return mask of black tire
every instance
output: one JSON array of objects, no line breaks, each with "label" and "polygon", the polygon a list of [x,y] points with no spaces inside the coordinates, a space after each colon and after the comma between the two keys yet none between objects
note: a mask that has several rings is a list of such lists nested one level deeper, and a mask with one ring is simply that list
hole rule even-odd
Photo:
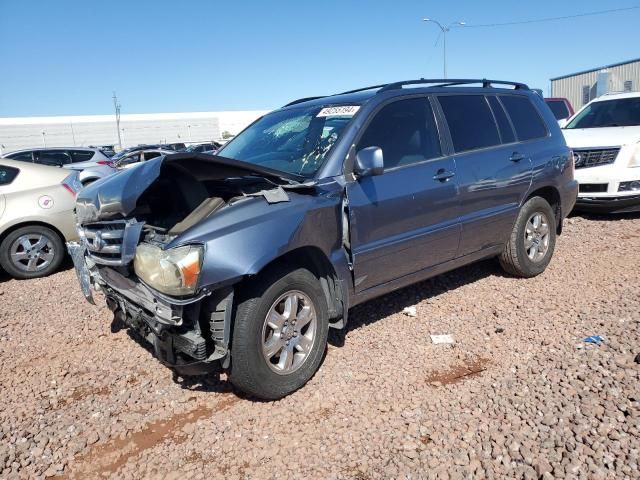
[{"label": "black tire", "polygon": [[[46,276],[54,272],[60,265],[65,255],[65,251],[62,239],[56,232],[49,228],[37,225],[32,225],[19,228],[8,234],[0,244],[0,266],[12,277],[18,279],[28,279]],[[52,251],[53,256],[46,266],[44,260],[41,261],[44,266],[33,271],[24,270],[15,265],[11,259],[10,251],[13,245],[21,237],[29,235],[43,237],[47,239],[52,248],[45,247],[45,254]]]},{"label": "black tire", "polygon": [[[531,197],[521,208],[509,239],[499,259],[502,268],[511,275],[528,278],[538,275],[546,269],[552,258],[556,241],[556,220],[553,210],[547,201],[540,197]],[[543,257],[534,261],[529,257],[525,243],[525,233],[528,223],[532,216],[539,213],[547,218],[548,234],[548,246]]]},{"label": "black tire", "polygon": [[[241,292],[242,297],[235,312],[231,353],[230,381],[241,391],[261,399],[270,400],[279,399],[300,388],[315,374],[321,364],[327,344],[328,326],[328,312],[326,299],[318,279],[308,270],[301,268],[294,270],[273,270],[261,275]],[[272,306],[284,295],[293,291],[302,292],[312,302],[316,314],[315,333],[308,353],[297,369],[288,374],[276,373],[269,364],[263,353],[264,330],[265,320]]]}]

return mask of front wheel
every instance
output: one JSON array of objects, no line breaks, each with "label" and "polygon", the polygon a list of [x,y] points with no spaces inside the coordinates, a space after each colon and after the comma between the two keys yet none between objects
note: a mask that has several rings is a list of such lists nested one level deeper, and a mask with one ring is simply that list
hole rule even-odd
[{"label": "front wheel", "polygon": [[301,268],[287,273],[281,271],[259,276],[244,292],[244,298],[237,307],[234,324],[230,381],[239,389],[258,398],[272,400],[281,398],[303,386],[319,368],[326,347],[328,331],[328,312],[326,300],[318,279],[309,271]]},{"label": "front wheel", "polygon": [[63,244],[57,233],[46,227],[37,225],[33,225],[19,228],[7,235],[0,245],[0,265],[11,276],[18,279],[28,279],[46,276],[54,272],[60,265],[65,255]]},{"label": "front wheel", "polygon": [[522,206],[510,237],[499,259],[502,267],[507,273],[526,278],[535,276],[543,272],[550,262],[555,248],[556,236],[556,222],[553,210],[547,201],[540,197],[533,197]]}]

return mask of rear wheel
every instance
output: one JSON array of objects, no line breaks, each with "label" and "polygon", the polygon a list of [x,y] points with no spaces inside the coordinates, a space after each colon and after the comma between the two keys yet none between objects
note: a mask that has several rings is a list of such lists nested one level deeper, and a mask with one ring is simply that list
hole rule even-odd
[{"label": "rear wheel", "polygon": [[523,277],[533,277],[543,272],[550,262],[555,248],[556,236],[556,222],[553,210],[547,201],[540,197],[533,197],[522,206],[510,237],[500,257],[500,263],[504,270],[513,275]]},{"label": "rear wheel", "polygon": [[232,347],[232,356],[230,380],[238,388],[259,398],[271,400],[281,398],[303,386],[314,374],[319,367],[326,347],[328,330],[328,314],[326,300],[318,279],[307,269],[298,269],[287,273],[282,271],[263,275],[250,285],[245,292],[244,299],[238,306],[235,317]]},{"label": "rear wheel", "polygon": [[56,232],[44,226],[34,225],[19,228],[7,235],[0,245],[0,265],[11,276],[18,279],[27,279],[46,276],[55,271],[63,260],[65,253],[62,241]]}]

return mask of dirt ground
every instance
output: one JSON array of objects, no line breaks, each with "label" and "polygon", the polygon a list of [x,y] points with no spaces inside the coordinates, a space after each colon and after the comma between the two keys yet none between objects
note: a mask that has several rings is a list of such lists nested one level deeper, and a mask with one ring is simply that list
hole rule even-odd
[{"label": "dirt ground", "polygon": [[[494,260],[472,265],[383,297],[353,309],[346,335],[334,335],[320,370],[303,389],[278,402],[261,402],[241,397],[221,378],[178,378],[123,332],[110,333],[111,315],[100,300],[97,307],[84,302],[73,271],[68,269],[41,280],[15,281],[0,273],[0,477],[5,478],[251,478],[338,478],[353,479],[402,478],[640,478],[640,215],[608,218],[569,218],[549,269],[537,278],[525,280],[504,276]],[[454,346],[432,344],[430,334],[453,334]],[[600,346],[582,341],[593,334],[605,337]],[[415,317],[402,312],[407,306],[416,306]]]}]

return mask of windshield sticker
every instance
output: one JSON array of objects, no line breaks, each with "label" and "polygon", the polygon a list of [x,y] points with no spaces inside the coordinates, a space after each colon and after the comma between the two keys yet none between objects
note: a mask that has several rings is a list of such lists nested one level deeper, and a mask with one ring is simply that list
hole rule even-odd
[{"label": "windshield sticker", "polygon": [[342,116],[352,117],[359,110],[360,106],[335,106],[333,107],[326,107],[321,110],[317,115],[317,117]]}]

